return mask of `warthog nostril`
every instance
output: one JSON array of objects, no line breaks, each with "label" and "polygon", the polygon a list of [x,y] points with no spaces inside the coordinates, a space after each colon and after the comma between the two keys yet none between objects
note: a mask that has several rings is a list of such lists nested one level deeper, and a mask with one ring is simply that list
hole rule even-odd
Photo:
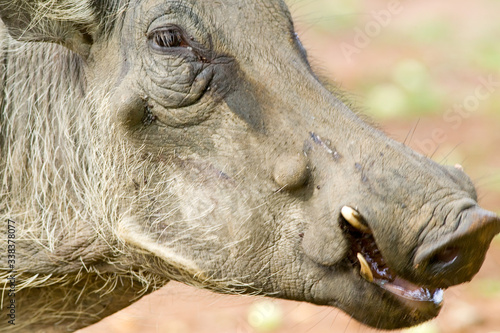
[{"label": "warthog nostril", "polygon": [[469,281],[479,270],[483,262],[491,241],[496,234],[500,232],[500,219],[494,214],[477,207],[472,208],[462,211],[459,216],[460,221],[456,230],[447,234],[429,238],[420,247],[417,251],[414,260],[415,268],[420,280],[431,286],[447,287],[453,285]]},{"label": "warthog nostril", "polygon": [[459,257],[460,253],[460,249],[451,247],[453,248],[446,248],[440,252],[436,253],[429,261],[429,264],[434,267],[437,268],[445,269],[447,266],[451,265],[455,262],[456,262]]}]

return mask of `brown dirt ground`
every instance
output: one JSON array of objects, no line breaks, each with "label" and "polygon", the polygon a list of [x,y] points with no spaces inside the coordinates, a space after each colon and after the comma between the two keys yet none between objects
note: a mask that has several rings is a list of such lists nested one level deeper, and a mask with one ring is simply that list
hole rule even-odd
[{"label": "brown dirt ground", "polygon": [[[359,56],[354,63],[347,63],[339,53],[338,44],[353,39],[353,27],[363,26],[363,19],[341,32],[333,33],[315,28],[303,18],[301,11],[315,0],[300,2],[294,7],[303,41],[309,51],[315,65],[329,78],[357,96],[356,100],[362,100],[366,95],[363,84],[367,80],[375,84],[389,80],[383,73],[389,71],[393,63],[406,58],[417,58],[429,68],[447,69],[431,71],[434,85],[460,100],[474,84],[478,75],[492,73],[472,66],[463,66],[465,61],[456,60],[455,55],[469,53],[468,43],[460,44],[461,40],[499,31],[498,26],[492,27],[493,21],[498,23],[498,4],[490,0],[478,1],[433,2],[429,0],[407,3],[404,11]],[[407,114],[395,119],[373,117],[388,134],[443,163],[461,163],[478,186],[481,204],[487,209],[500,212],[500,118],[495,103],[486,103],[487,111],[482,108],[461,123],[459,129],[452,129],[441,115],[454,102],[453,98],[442,103],[440,110],[423,115]],[[162,289],[142,299],[128,308],[81,332],[92,333],[166,332],[171,333],[243,333],[260,332],[249,324],[247,317],[252,305],[265,299],[239,296],[225,296],[199,290],[176,283],[171,283]],[[426,333],[500,333],[500,239],[496,238],[482,269],[472,283],[452,288],[445,293],[445,305],[440,316],[431,325],[420,330]],[[278,328],[269,332],[282,333],[286,332],[305,333],[339,332],[352,333],[375,331],[359,324],[337,309],[283,300],[270,300],[283,311],[282,322]],[[416,29],[428,22],[429,16],[449,22],[453,32],[453,40],[426,40],[414,44],[404,45],[396,37],[406,25],[416,22]],[[422,142],[430,138],[435,129],[443,129],[446,137],[430,154],[422,148]],[[374,1],[367,5],[367,13],[373,8],[384,8],[386,2]],[[495,99],[500,94],[495,90]]]}]

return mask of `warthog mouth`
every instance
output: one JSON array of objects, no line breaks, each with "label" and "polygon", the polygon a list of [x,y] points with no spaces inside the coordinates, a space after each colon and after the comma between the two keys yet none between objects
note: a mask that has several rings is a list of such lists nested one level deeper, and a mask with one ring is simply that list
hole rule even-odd
[{"label": "warthog mouth", "polygon": [[359,271],[359,275],[366,281],[371,284],[378,286],[381,292],[390,295],[397,301],[408,308],[413,309],[426,314],[435,316],[441,308],[443,301],[443,289],[437,288],[429,288],[417,285],[398,276],[387,264],[379,249],[371,231],[357,211],[346,206],[342,208],[340,219],[340,224],[343,231],[351,246],[347,258],[348,262]]}]

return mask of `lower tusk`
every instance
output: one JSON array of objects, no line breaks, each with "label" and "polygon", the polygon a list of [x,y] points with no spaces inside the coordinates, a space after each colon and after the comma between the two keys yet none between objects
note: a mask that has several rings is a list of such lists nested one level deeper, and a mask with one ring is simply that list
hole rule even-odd
[{"label": "lower tusk", "polygon": [[373,274],[366,260],[361,253],[357,253],[357,257],[360,263],[361,268],[360,270],[360,274],[363,278],[369,282],[373,282],[374,280]]}]

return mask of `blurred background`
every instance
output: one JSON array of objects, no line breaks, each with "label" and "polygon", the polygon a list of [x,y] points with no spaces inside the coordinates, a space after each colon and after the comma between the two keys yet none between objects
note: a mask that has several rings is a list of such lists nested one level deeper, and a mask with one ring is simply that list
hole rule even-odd
[{"label": "blurred background", "polygon": [[[461,164],[477,185],[481,204],[487,209],[500,212],[500,0],[417,1],[344,0],[288,0],[299,36],[308,52],[313,68],[326,80],[346,93],[355,108],[370,116],[390,136],[443,164]],[[172,282],[164,288],[142,299],[128,308],[81,332],[86,333],[126,333],[133,332],[204,333],[315,332],[371,333],[376,331],[359,324],[337,309],[296,302],[250,297],[217,295]],[[444,308],[438,319],[419,327],[403,331],[411,333],[500,333],[500,238],[496,237],[483,267],[473,282],[446,290]]]}]

